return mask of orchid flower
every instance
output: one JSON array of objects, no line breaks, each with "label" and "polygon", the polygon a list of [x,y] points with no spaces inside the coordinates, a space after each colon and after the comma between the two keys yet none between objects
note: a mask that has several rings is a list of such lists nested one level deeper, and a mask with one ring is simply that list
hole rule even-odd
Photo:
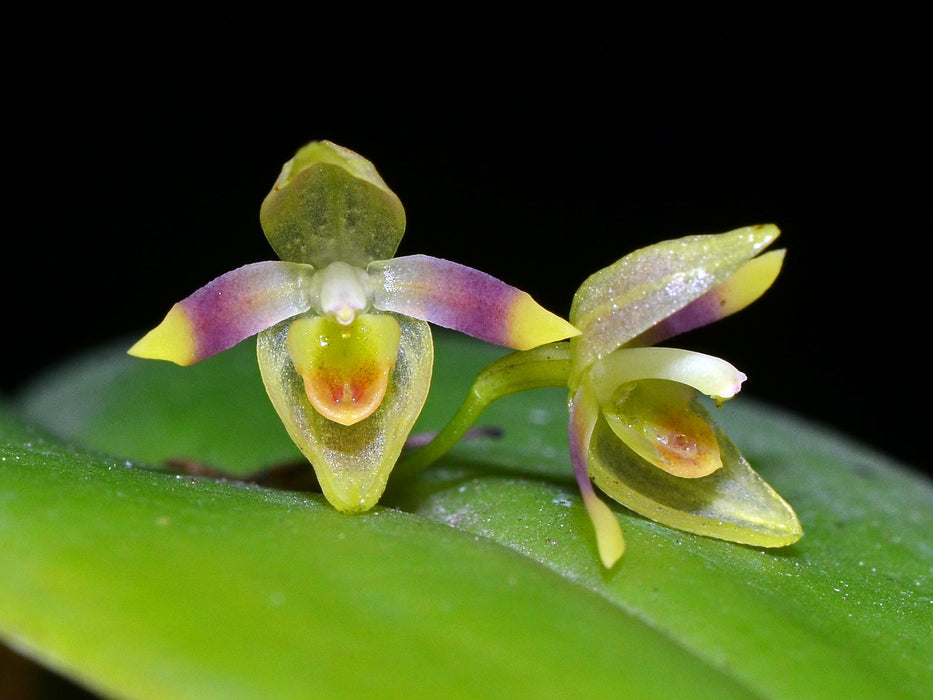
[{"label": "orchid flower", "polygon": [[260,220],[267,239],[282,261],[257,262],[225,273],[171,308],[163,321],[128,350],[134,356],[171,361],[183,366],[203,360],[257,333],[260,371],[266,390],[290,437],[310,461],[327,500],[343,512],[364,512],[376,504],[428,393],[433,367],[433,341],[427,321],[520,351],[577,334],[567,321],[543,309],[527,294],[475,269],[423,254],[393,258],[405,228],[405,209],[368,160],[345,148],[323,140],[305,145],[285,166],[261,207]]},{"label": "orchid flower", "polygon": [[491,401],[516,391],[545,386],[566,386],[569,390],[569,447],[572,467],[595,532],[601,561],[607,568],[614,565],[625,551],[624,539],[616,514],[599,498],[590,479],[612,499],[649,518],[675,528],[717,538],[768,547],[788,545],[802,536],[800,524],[790,506],[756,473],[698,400],[699,391],[720,403],[738,393],[746,376],[722,359],[685,350],[649,346],[734,313],[755,300],[772,284],[782,265],[784,250],[761,253],[779,234],[775,225],[747,227],[719,235],[690,236],[640,249],[586,279],[574,297],[569,320],[582,332],[568,342],[554,343],[504,357],[488,366],[475,381],[467,401],[433,443],[402,458],[400,473],[416,472],[448,449]]}]

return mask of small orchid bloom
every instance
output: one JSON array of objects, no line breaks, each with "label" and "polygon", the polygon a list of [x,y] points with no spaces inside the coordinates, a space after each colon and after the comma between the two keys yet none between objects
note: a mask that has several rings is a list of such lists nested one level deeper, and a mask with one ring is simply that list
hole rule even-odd
[{"label": "small orchid bloom", "polygon": [[756,473],[698,400],[700,392],[720,403],[736,395],[746,376],[724,360],[700,353],[650,345],[732,314],[754,301],[773,283],[782,265],[784,250],[761,253],[779,234],[774,225],[748,227],[717,235],[690,236],[640,249],[588,278],[575,294],[569,318],[581,333],[570,339],[507,355],[491,364],[478,375],[463,406],[431,443],[402,457],[399,474],[417,473],[451,448],[492,401],[515,392],[546,386],[569,387],[569,446],[572,467],[595,532],[601,561],[609,569],[620,559],[626,546],[616,514],[597,495],[592,482],[617,502],[653,520],[678,529],[727,540],[769,547],[789,545],[803,534],[792,508]]},{"label": "small orchid bloom", "polygon": [[608,495],[631,509],[657,521],[687,531],[760,546],[783,546],[798,540],[803,531],[792,509],[755,473],[697,400],[699,391],[719,403],[736,395],[746,377],[732,365],[715,357],[679,349],[647,346],[729,315],[751,303],[773,283],[783,262],[783,249],[757,255],[779,235],[774,225],[748,227],[713,236],[691,236],[638,250],[588,278],[575,295],[569,318],[582,333],[570,341],[570,457],[587,510],[594,524],[602,560],[608,568],[624,553],[624,543],[617,519],[595,494],[590,478]]},{"label": "small orchid bloom", "polygon": [[528,294],[482,272],[449,261],[423,255],[393,258],[405,228],[404,208],[370,162],[346,148],[324,141],[309,143],[287,162],[260,210],[260,220],[268,240],[282,261],[256,262],[226,273],[174,305],[162,322],[128,350],[131,355],[191,365],[257,334],[258,361],[265,388],[289,435],[312,464],[326,498],[341,512],[363,512],[376,504],[427,395],[433,367],[433,341],[427,321],[520,351],[577,334],[569,323],[539,306]]}]

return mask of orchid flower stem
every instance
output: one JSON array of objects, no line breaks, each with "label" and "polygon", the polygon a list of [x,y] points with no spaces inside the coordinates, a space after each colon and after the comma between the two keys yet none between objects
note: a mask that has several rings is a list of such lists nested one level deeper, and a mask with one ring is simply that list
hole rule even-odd
[{"label": "orchid flower stem", "polygon": [[424,470],[449,451],[468,431],[487,407],[497,399],[526,390],[549,387],[566,387],[570,370],[569,342],[557,342],[510,354],[488,365],[476,378],[467,397],[449,423],[427,444],[421,447],[403,452],[393,471],[393,479],[409,478]]}]

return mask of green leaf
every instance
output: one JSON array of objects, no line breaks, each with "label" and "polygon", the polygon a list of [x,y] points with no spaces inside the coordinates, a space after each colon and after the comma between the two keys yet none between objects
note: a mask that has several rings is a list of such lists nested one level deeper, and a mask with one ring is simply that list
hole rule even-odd
[{"label": "green leaf", "polygon": [[[481,423],[503,429],[502,438],[465,440],[436,466],[409,482],[391,483],[382,507],[359,517],[337,514],[320,496],[150,471],[143,466],[179,456],[242,473],[298,457],[263,393],[250,343],[191,368],[138,362],[106,348],[34,383],[15,406],[22,415],[65,438],[62,443],[7,412],[0,422],[0,636],[8,643],[101,691],[134,697],[421,695],[583,697],[924,697],[933,682],[933,486],[890,460],[805,422],[739,396],[715,416],[756,469],[796,508],[807,533],[801,542],[781,550],[763,550],[678,532],[617,508],[629,544],[626,555],[614,570],[604,571],[567,460],[566,389],[541,389],[502,399],[485,413]],[[438,430],[453,413],[477,371],[501,351],[438,333],[436,381],[416,430]]]}]

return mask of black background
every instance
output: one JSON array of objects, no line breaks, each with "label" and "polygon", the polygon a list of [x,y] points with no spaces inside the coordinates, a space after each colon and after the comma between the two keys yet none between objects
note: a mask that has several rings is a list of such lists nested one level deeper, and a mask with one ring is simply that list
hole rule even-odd
[{"label": "black background", "polygon": [[341,13],[308,3],[300,13],[280,6],[191,5],[185,10],[119,10],[93,3],[65,9],[49,4],[18,14],[3,29],[5,149],[3,288],[4,347],[0,390],[11,395],[32,375],[82,349],[153,327],[172,304],[214,277],[244,263],[273,258],[258,225],[258,208],[284,161],[307,140],[329,138],[370,158],[407,207],[408,229],[399,254],[421,252],[476,266],[532,293],[547,307],[566,315],[573,292],[586,276],[641,245],[690,233],[717,232],[752,223],[776,222],[789,253],[778,284],[751,308],[712,327],[678,338],[675,345],[721,355],[749,374],[745,392],[841,430],[920,469],[929,470],[927,325],[929,232],[928,71],[918,18],[892,9],[825,14],[757,2],[754,10],[700,8],[643,3],[596,11],[581,5],[516,10],[472,4],[419,13],[355,6]]}]

